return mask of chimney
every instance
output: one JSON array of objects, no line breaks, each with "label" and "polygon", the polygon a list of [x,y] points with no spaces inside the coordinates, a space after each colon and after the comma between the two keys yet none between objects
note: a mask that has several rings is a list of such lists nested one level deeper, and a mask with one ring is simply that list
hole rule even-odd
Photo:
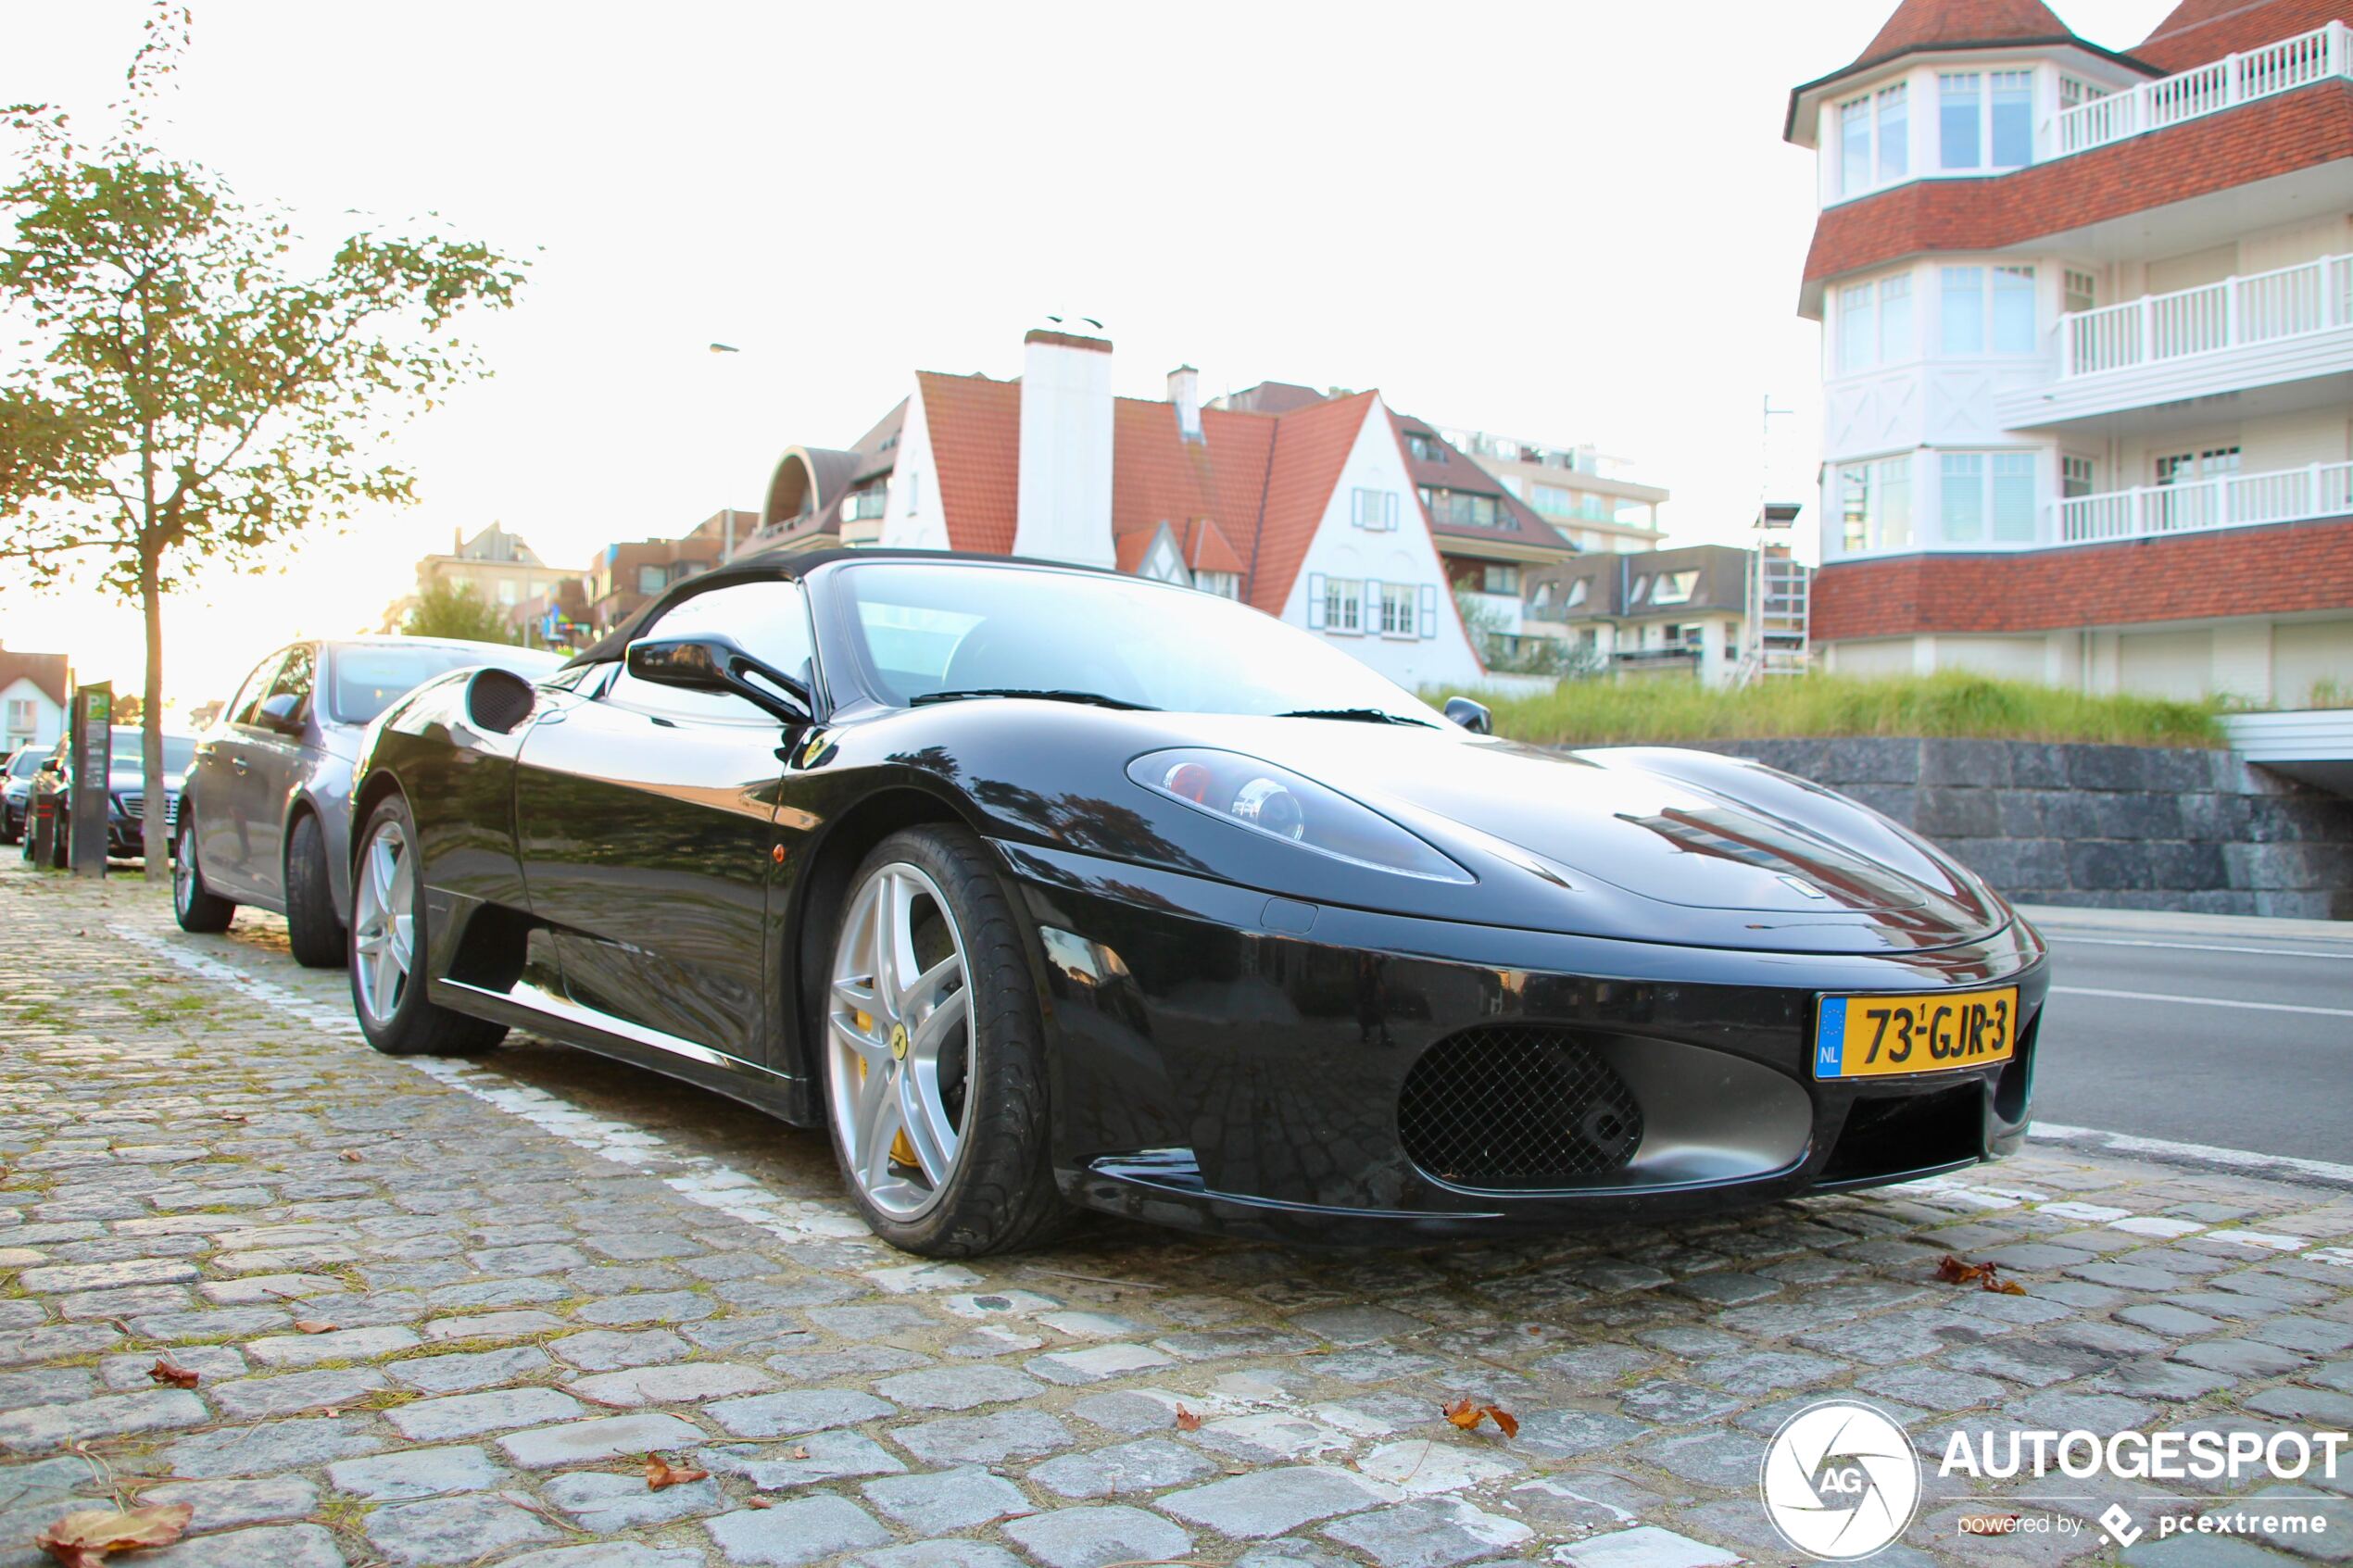
[{"label": "chimney", "polygon": [[1114,434],[1114,402],[1110,381],[1112,344],[1105,340],[1043,327],[1026,332],[1021,393],[1015,554],[1104,567],[1116,564],[1112,519]]},{"label": "chimney", "polygon": [[1174,406],[1180,435],[1186,442],[1198,443],[1203,440],[1199,395],[1198,370],[1188,363],[1172,370],[1167,377],[1168,401]]}]

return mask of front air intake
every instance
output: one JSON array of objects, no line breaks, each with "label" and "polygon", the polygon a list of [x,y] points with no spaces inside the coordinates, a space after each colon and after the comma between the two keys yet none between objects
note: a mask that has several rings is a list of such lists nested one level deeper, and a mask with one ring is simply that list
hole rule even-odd
[{"label": "front air intake", "polygon": [[1642,1110],[1630,1089],[1613,1068],[1565,1029],[1529,1025],[1476,1027],[1443,1040],[1427,1051],[1409,1072],[1398,1100],[1400,1139],[1410,1160],[1432,1177],[1465,1186],[1524,1189],[1571,1185],[1616,1172],[1628,1164],[1640,1148],[1643,1127]]}]

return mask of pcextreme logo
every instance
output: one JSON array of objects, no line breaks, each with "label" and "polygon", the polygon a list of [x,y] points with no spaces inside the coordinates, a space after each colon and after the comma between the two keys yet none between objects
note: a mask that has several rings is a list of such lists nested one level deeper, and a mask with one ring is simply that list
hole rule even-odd
[{"label": "pcextreme logo", "polygon": [[1833,1399],[1808,1406],[1784,1421],[1768,1446],[1760,1474],[1760,1493],[1767,1514],[1781,1537],[1798,1550],[1819,1560],[1842,1562],[1868,1557],[1894,1541],[1912,1522],[1921,1487],[1919,1462],[1902,1427],[1883,1412],[1861,1403]]}]

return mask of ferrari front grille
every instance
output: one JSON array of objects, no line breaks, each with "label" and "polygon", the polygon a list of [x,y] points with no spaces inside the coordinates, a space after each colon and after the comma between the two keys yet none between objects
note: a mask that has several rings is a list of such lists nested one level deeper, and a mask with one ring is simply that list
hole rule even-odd
[{"label": "ferrari front grille", "polygon": [[1490,1025],[1468,1029],[1431,1047],[1413,1066],[1399,1095],[1398,1115],[1401,1142],[1409,1158],[1427,1173],[1453,1184],[1478,1187],[1542,1188],[1573,1185],[1614,1173],[1630,1161],[1642,1138],[1642,1113],[1635,1097],[1616,1070],[1567,1030],[1534,1025]]}]

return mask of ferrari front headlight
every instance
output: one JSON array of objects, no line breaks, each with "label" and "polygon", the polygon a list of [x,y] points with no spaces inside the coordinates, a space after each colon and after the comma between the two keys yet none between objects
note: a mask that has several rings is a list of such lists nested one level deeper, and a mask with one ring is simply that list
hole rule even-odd
[{"label": "ferrari front headlight", "polygon": [[1128,774],[1137,784],[1202,812],[1231,822],[1252,832],[1351,863],[1428,880],[1467,884],[1477,880],[1436,848],[1373,809],[1289,770],[1241,754],[1188,746],[1145,754],[1129,764]]}]

